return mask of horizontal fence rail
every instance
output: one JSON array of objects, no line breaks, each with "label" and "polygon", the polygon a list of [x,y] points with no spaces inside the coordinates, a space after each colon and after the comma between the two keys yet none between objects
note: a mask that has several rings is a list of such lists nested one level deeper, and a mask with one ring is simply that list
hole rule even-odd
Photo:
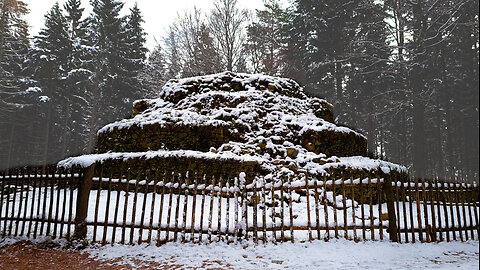
[{"label": "horizontal fence rail", "polygon": [[159,245],[168,242],[189,242],[200,243],[218,241],[232,242],[252,240],[256,243],[325,240],[333,238],[343,238],[356,241],[389,239],[396,242],[424,242],[478,239],[479,232],[478,211],[478,185],[449,182],[433,179],[407,180],[369,175],[354,177],[330,177],[312,178],[305,176],[299,180],[287,177],[275,181],[259,178],[249,182],[241,175],[235,178],[172,172],[145,171],[115,170],[97,165],[89,168],[49,169],[43,172],[35,170],[11,170],[0,177],[0,236],[25,236],[33,238],[48,236],[55,238],[85,238],[92,242],[104,244],[118,243],[127,244],[147,243]]}]

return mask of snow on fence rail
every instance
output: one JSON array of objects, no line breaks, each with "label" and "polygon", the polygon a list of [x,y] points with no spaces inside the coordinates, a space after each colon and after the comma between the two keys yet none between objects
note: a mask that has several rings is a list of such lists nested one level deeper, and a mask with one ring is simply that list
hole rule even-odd
[{"label": "snow on fence rail", "polygon": [[396,179],[367,176],[356,178],[317,179],[306,176],[300,181],[294,181],[290,178],[279,179],[271,184],[261,178],[247,184],[243,175],[233,179],[187,173],[164,172],[158,173],[143,172],[133,176],[128,170],[124,172],[101,170],[90,168],[53,169],[42,173],[30,170],[11,171],[0,177],[0,236],[24,236],[34,238],[41,236],[50,236],[54,238],[83,238],[103,244],[112,243],[134,244],[143,242],[160,244],[171,241],[198,242],[226,241],[232,242],[250,239],[256,242],[272,242],[326,240],[340,237],[356,241],[365,240],[388,239],[399,242],[424,242],[478,239],[479,231],[478,210],[478,186],[474,184],[454,183],[435,180],[413,180],[406,182]]}]

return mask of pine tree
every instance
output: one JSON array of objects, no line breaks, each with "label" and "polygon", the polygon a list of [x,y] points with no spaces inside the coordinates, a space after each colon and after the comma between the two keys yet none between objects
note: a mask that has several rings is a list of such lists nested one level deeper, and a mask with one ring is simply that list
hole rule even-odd
[{"label": "pine tree", "polygon": [[144,68],[146,57],[146,53],[149,51],[145,47],[146,40],[144,31],[142,27],[143,19],[137,4],[136,4],[130,9],[130,13],[127,17],[123,35],[125,39],[123,45],[126,47],[122,49],[123,70],[121,79],[124,84],[121,88],[126,92],[122,95],[130,99],[130,103],[134,100],[141,98],[144,86],[141,83],[141,81],[138,76],[140,71]]},{"label": "pine tree", "polygon": [[124,94],[124,83],[121,79],[122,71],[122,49],[127,47],[123,44],[124,38],[122,35],[124,20],[119,14],[123,6],[123,3],[115,0],[92,0],[93,13],[90,19],[89,37],[92,42],[91,46],[94,48],[94,52],[91,69],[94,74],[90,77],[92,86],[88,97],[89,103],[89,128],[88,151],[92,151],[94,149],[97,130],[104,124],[125,116],[129,110],[126,103],[130,100]]},{"label": "pine tree", "polygon": [[141,72],[140,77],[143,83],[145,92],[141,96],[146,97],[152,98],[156,97],[158,92],[164,84],[168,79],[165,74],[166,72],[166,65],[165,56],[162,48],[160,44],[157,45],[148,58],[146,64]]},{"label": "pine tree", "polygon": [[0,168],[7,168],[21,164],[27,160],[19,160],[25,156],[23,152],[29,148],[28,137],[25,130],[28,126],[25,112],[29,109],[28,104],[36,99],[38,92],[33,88],[26,92],[30,80],[24,71],[30,45],[28,38],[28,25],[24,17],[29,11],[26,3],[18,0],[0,0]]},{"label": "pine tree", "polygon": [[265,43],[263,38],[265,34],[265,29],[259,25],[260,24],[256,22],[254,22],[248,26],[247,31],[247,40],[245,44],[244,43],[245,49],[248,55],[248,59],[251,64],[251,71],[254,73],[260,73],[264,68],[262,61],[265,57],[266,52],[266,48]]},{"label": "pine tree", "polygon": [[54,138],[61,138],[61,134],[66,133],[67,125],[60,125],[62,128],[55,128],[57,123],[64,123],[63,117],[68,117],[66,112],[70,101],[70,89],[65,87],[66,78],[68,74],[68,58],[71,48],[69,40],[67,20],[57,2],[45,16],[45,26],[35,38],[35,45],[31,56],[33,65],[31,69],[38,86],[42,91],[44,97],[39,105],[40,114],[44,123],[42,147],[43,145],[42,164],[44,165],[60,156],[61,153],[51,151],[60,149],[57,147],[51,147],[51,145],[57,145],[58,141]]},{"label": "pine tree", "polygon": [[221,60],[220,56],[215,48],[214,40],[208,27],[205,23],[202,23],[198,35],[200,40],[196,43],[199,61],[200,72],[199,73],[200,75],[217,73],[221,71],[220,66],[221,68]]},{"label": "pine tree", "polygon": [[283,45],[283,29],[286,17],[286,13],[281,7],[277,0],[269,0],[264,2],[264,9],[255,11],[257,19],[247,27],[247,41],[245,45],[254,73],[261,72],[270,75],[280,75],[282,72],[284,60],[282,55]]},{"label": "pine tree", "polygon": [[28,26],[24,18],[28,11],[27,5],[22,1],[12,0],[8,1],[4,0],[0,0],[0,113],[7,113],[16,107],[16,102],[12,100],[12,96],[19,91],[23,87],[22,78],[22,73],[23,65],[27,55],[29,47],[28,32]]},{"label": "pine tree", "polygon": [[[352,18],[344,18],[345,11],[343,5],[330,0],[313,1],[309,0],[298,0],[293,2],[293,8],[290,12],[290,24],[287,29],[290,44],[288,46],[290,57],[293,61],[290,67],[298,70],[290,70],[290,74],[295,75],[300,73],[299,79],[308,86],[311,92],[317,95],[321,95],[333,101],[337,110],[340,109],[343,98],[342,72],[345,44],[346,24],[350,22]],[[347,3],[352,6],[352,1]]]},{"label": "pine tree", "polygon": [[174,27],[170,27],[167,36],[163,40],[165,56],[165,59],[167,67],[166,72],[167,78],[171,79],[179,77],[183,68],[182,65],[180,55],[181,51],[179,46],[178,35]]},{"label": "pine tree", "polygon": [[[355,9],[354,17],[352,16],[352,38],[346,55],[349,59],[350,65],[344,70],[347,77],[345,89],[345,95],[348,100],[345,104],[346,117],[344,121],[347,125],[357,127],[366,132],[370,151],[380,156],[384,153],[376,153],[377,149],[375,144],[377,136],[375,129],[380,114],[383,110],[382,105],[375,97],[381,95],[389,89],[391,72],[389,64],[392,51],[388,43],[388,26],[386,20],[387,15],[382,5],[370,0],[366,0],[361,2]],[[390,103],[388,107],[394,105]]]},{"label": "pine tree", "polygon": [[359,6],[360,0],[340,2],[333,0],[321,0],[317,1],[307,0],[294,1],[293,9],[289,15],[291,21],[287,29],[287,34],[289,42],[287,46],[287,53],[292,55],[287,58],[292,60],[288,73],[298,76],[299,80],[305,83],[313,94],[325,97],[334,103],[338,121],[342,123],[347,121],[348,117],[345,113],[345,86],[348,80],[347,68],[350,64],[348,54],[358,25],[354,20],[355,8]]},{"label": "pine tree", "polygon": [[90,63],[93,53],[89,44],[87,33],[89,20],[82,20],[84,8],[81,8],[81,0],[69,0],[65,3],[64,7],[68,24],[68,29],[70,52],[68,59],[68,67],[67,65],[68,74],[66,80],[67,89],[71,89],[70,102],[69,106],[65,110],[65,122],[62,124],[67,127],[64,133],[62,143],[62,156],[69,156],[79,154],[86,151],[86,147],[88,138],[88,130],[84,123],[87,118],[87,111],[84,109],[88,107],[87,94],[91,86],[89,78],[92,74]]}]

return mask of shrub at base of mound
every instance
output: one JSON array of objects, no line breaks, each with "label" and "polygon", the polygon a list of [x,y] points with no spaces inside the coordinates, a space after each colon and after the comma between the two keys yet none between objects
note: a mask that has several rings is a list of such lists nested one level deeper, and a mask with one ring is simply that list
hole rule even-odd
[{"label": "shrub at base of mound", "polygon": [[300,143],[302,147],[317,154],[323,153],[327,156],[367,156],[367,139],[355,133],[350,133],[327,130],[320,131],[308,130],[303,133],[300,139]]},{"label": "shrub at base of mound", "polygon": [[116,152],[139,152],[151,150],[167,149],[172,150],[182,149],[186,150],[207,151],[212,147],[218,147],[234,138],[226,126],[189,126],[170,124],[161,125],[159,124],[152,124],[141,127],[135,125],[121,129],[115,128],[111,131],[98,134],[97,153],[104,153],[109,151]]}]

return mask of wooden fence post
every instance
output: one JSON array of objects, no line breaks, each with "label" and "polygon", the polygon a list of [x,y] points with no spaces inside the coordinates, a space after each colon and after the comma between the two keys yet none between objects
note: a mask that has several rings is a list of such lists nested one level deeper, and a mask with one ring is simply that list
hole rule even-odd
[{"label": "wooden fence post", "polygon": [[94,164],[85,169],[85,173],[79,183],[77,198],[76,206],[75,229],[73,239],[85,239],[87,234],[87,226],[86,221],[88,209],[89,197],[92,185],[92,179],[94,174],[95,166],[95,162]]},{"label": "wooden fence post", "polygon": [[[398,242],[397,226],[395,209],[394,202],[394,196],[392,186],[392,179],[390,175],[388,175],[384,177],[384,181],[383,188],[385,195],[387,203],[387,208],[388,214],[389,224],[388,233],[389,231],[390,240],[393,242]],[[379,206],[380,204],[382,202],[379,202]]]}]

